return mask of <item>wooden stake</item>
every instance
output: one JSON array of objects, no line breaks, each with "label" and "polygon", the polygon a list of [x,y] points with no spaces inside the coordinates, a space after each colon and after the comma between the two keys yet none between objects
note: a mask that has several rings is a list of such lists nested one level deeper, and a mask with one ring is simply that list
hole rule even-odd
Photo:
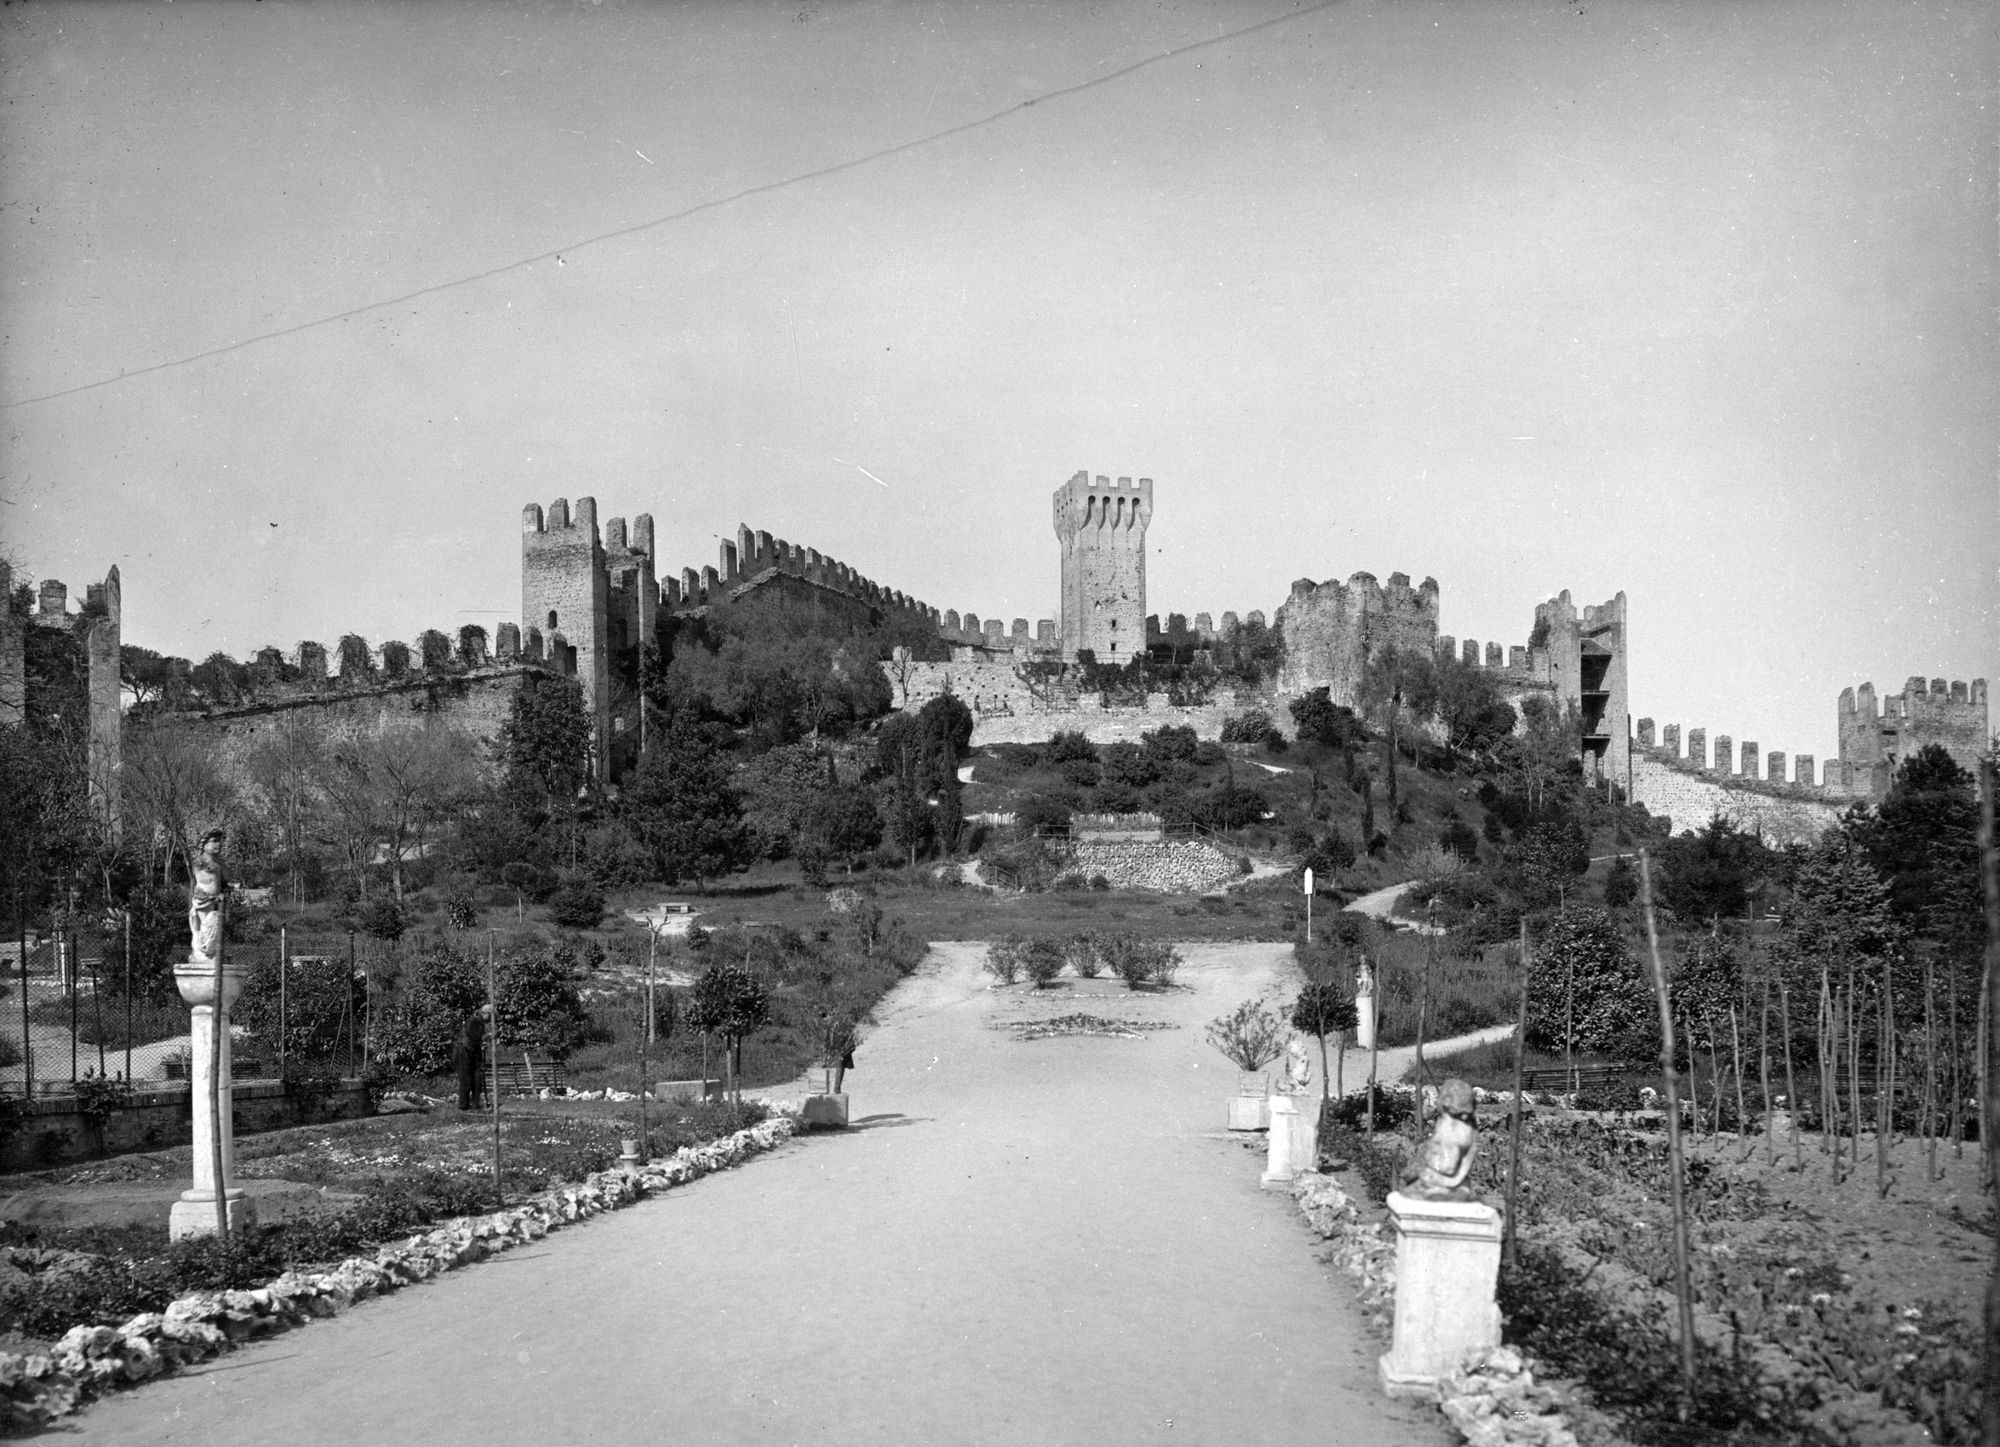
[{"label": "wooden stake", "polygon": [[[1732,1070],[1734,1078],[1738,1108],[1738,1122],[1739,1134],[1749,1143],[1742,1159],[1746,1162],[1754,1152],[1754,1140],[1749,1140],[1749,1126],[1744,1089],[1737,1007],[1732,1002],[1729,1012],[1732,1035]],[[1765,1101],[1765,1111],[1768,1117],[1768,1094]]]},{"label": "wooden stake", "polygon": [[1895,1075],[1895,1053],[1894,1007],[1889,960],[1885,955],[1881,968],[1881,999],[1878,1012],[1877,1109],[1877,1134],[1878,1196],[1886,1199],[1891,1183],[1888,1174],[1888,1153],[1893,1124],[1893,1099]]},{"label": "wooden stake", "polygon": [[1934,995],[1934,971],[1932,957],[1927,952],[1924,962],[1924,1078],[1921,1117],[1923,1142],[1927,1157],[1926,1178],[1932,1182],[1938,1179],[1937,1163],[1938,1125],[1935,1094],[1937,1077],[1935,1051],[1936,1017]]},{"label": "wooden stake", "polygon": [[1799,1122],[1799,1104],[1795,1089],[1792,1053],[1789,1042],[1789,1004],[1787,983],[1781,977],[1779,981],[1782,1041],[1788,1104],[1791,1114],[1791,1130],[1796,1170],[1803,1171],[1802,1143]]},{"label": "wooden stake", "polygon": [[[1775,1137],[1772,1128],[1772,1107],[1769,1047],[1770,983],[1767,977],[1763,983],[1763,988],[1760,1012],[1760,1088],[1765,1119],[1766,1155],[1767,1166],[1775,1163]],[[1788,1107],[1792,1104],[1788,1095]]]},{"label": "wooden stake", "polygon": [[486,973],[487,1002],[489,1009],[489,1027],[492,1032],[492,1045],[488,1052],[491,1095],[492,1131],[492,1174],[496,1197],[504,1203],[501,1188],[502,1171],[501,1154],[501,1093],[498,1078],[498,1055],[499,1051],[497,1001],[495,982],[495,932],[489,929],[489,945]]},{"label": "wooden stake", "polygon": [[1650,962],[1661,1027],[1661,1058],[1665,1078],[1673,1224],[1682,1380],[1681,1421],[1687,1420],[1695,1392],[1695,1344],[1689,1259],[1690,1251],[1675,1067],[1674,1032],[1667,973],[1661,958],[1651,884],[1648,851],[1642,848],[1639,854],[1642,899],[1646,919]]},{"label": "wooden stake", "polygon": [[1511,1266],[1517,1261],[1517,1210],[1522,1124],[1522,1100],[1530,959],[1527,926],[1525,918],[1520,921],[1520,982],[1516,1037],[1516,1058],[1510,1116],[1510,1156],[1507,1183],[1504,1248],[1507,1264]]},{"label": "wooden stake", "polygon": [[[1996,1172],[1992,1143],[2000,1131],[2000,1094],[1990,1066],[2000,1054],[2000,846],[1996,846],[1994,794],[2000,780],[1991,753],[1981,761],[1982,784],[1979,838],[1986,930],[1981,1006],[1984,1017],[1980,1043],[1983,1051],[1981,1144],[1986,1158],[1988,1188],[2000,1192],[2000,1172]],[[1984,1302],[1985,1359],[1982,1440],[1986,1447],[2000,1447],[2000,1251],[1996,1255]]]}]

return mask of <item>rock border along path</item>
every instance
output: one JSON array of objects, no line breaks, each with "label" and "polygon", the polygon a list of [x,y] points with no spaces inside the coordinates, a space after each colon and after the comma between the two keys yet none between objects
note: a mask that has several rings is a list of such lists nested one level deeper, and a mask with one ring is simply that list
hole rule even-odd
[{"label": "rock border along path", "polygon": [[[1322,1263],[1288,1197],[1259,1190],[1261,1157],[1223,1129],[1235,1071],[1203,1040],[1201,1025],[1248,995],[1292,988],[1286,945],[1186,946],[1181,990],[1135,994],[1102,979],[1042,992],[986,989],[979,944],[944,944],[882,1004],[848,1081],[857,1129],[780,1148],[749,1171],[726,1172],[503,1258],[100,1404],[76,1418],[70,1436],[85,1442],[354,1444],[663,1439],[726,1443],[1294,1443],[1310,1440],[1441,1447],[1454,1437],[1432,1409],[1379,1396],[1372,1339],[1344,1279]],[[1084,1010],[1178,1025],[1137,1039],[1014,1039],[1007,1022]]]}]

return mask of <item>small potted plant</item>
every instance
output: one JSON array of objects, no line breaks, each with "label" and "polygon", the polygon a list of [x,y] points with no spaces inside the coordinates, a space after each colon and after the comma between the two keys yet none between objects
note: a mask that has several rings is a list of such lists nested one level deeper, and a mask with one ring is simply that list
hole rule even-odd
[{"label": "small potted plant", "polygon": [[852,1012],[835,1004],[824,1004],[816,1014],[818,1062],[824,1072],[824,1092],[806,1098],[803,1109],[803,1121],[810,1127],[843,1128],[848,1124],[848,1098],[843,1089],[845,1071],[853,1066],[853,1051],[857,1042],[858,1020]]},{"label": "small potted plant", "polygon": [[1264,1070],[1283,1053],[1287,1039],[1286,1025],[1260,996],[1244,1002],[1232,1012],[1209,1022],[1206,1031],[1208,1041],[1238,1067],[1238,1090],[1229,1107],[1229,1128],[1233,1130],[1262,1130],[1269,1126],[1268,1080]]}]

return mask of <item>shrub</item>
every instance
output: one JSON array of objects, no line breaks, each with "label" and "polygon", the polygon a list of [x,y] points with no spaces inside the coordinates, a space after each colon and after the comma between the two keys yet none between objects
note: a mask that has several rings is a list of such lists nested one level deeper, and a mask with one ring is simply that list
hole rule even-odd
[{"label": "shrub", "polygon": [[1020,936],[1011,934],[989,944],[984,966],[985,970],[1003,984],[1010,985],[1017,981],[1023,968],[1026,943]]},{"label": "shrub", "polygon": [[1287,1040],[1286,1026],[1277,1013],[1260,997],[1243,1002],[1233,1012],[1210,1021],[1205,1031],[1209,1043],[1244,1072],[1255,1072],[1275,1061],[1283,1051]]},{"label": "shrub", "polygon": [[1170,945],[1151,943],[1123,936],[1114,936],[1101,942],[1102,955],[1109,968],[1132,989],[1151,982],[1167,985],[1172,983],[1180,958]]},{"label": "shrub", "polygon": [[1070,730],[1053,733],[1042,755],[1051,763],[1059,764],[1072,760],[1087,760],[1095,763],[1098,757],[1098,750],[1081,731]]},{"label": "shrub", "polygon": [[407,920],[403,909],[395,899],[385,896],[379,896],[362,903],[354,914],[354,922],[359,931],[386,941],[396,941],[407,929]]},{"label": "shrub", "polygon": [[1407,1093],[1386,1091],[1379,1085],[1346,1094],[1334,1103],[1334,1118],[1350,1129],[1361,1129],[1366,1123],[1371,1089],[1374,1096],[1374,1121],[1376,1129],[1393,1129],[1410,1118],[1413,1107],[1413,1097]]},{"label": "shrub", "polygon": [[1098,939],[1092,932],[1084,931],[1070,936],[1062,942],[1062,948],[1065,959],[1078,978],[1094,978],[1102,972],[1103,962],[1100,956]]},{"label": "shrub", "polygon": [[1045,988],[1059,976],[1065,964],[1065,951],[1060,943],[1052,939],[1040,938],[1027,942],[1021,953],[1021,965],[1036,989]]},{"label": "shrub", "polygon": [[1154,730],[1142,733],[1142,743],[1147,752],[1162,760],[1193,760],[1198,746],[1197,733],[1192,726],[1164,725]]},{"label": "shrub", "polygon": [[594,928],[603,918],[605,902],[604,891],[587,877],[577,876],[565,881],[551,898],[549,906],[551,919],[567,928],[583,929]]},{"label": "shrub", "polygon": [[1090,887],[1093,891],[1108,891],[1112,888],[1109,880],[1102,874],[1092,875],[1089,881]]},{"label": "shrub", "polygon": [[469,883],[455,880],[444,892],[444,902],[447,920],[452,928],[464,930],[476,927],[479,917],[477,900]]}]

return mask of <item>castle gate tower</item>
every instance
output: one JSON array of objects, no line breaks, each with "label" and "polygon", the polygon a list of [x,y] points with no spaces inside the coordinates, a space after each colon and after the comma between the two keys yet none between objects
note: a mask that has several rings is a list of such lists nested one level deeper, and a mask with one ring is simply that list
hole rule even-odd
[{"label": "castle gate tower", "polygon": [[545,655],[557,669],[573,673],[582,686],[586,710],[592,722],[592,768],[599,784],[608,780],[608,744],[610,737],[610,688],[607,631],[610,592],[605,553],[600,540],[594,498],[578,498],[573,517],[567,502],[558,498],[545,513],[532,503],[523,509],[522,624],[524,635],[530,630],[540,631]]},{"label": "castle gate tower", "polygon": [[1146,649],[1145,537],[1153,502],[1153,479],[1120,477],[1115,482],[1080,471],[1053,495],[1054,527],[1062,548],[1061,643],[1063,660],[1073,662],[1082,648],[1092,650],[1097,662],[1123,664]]}]

